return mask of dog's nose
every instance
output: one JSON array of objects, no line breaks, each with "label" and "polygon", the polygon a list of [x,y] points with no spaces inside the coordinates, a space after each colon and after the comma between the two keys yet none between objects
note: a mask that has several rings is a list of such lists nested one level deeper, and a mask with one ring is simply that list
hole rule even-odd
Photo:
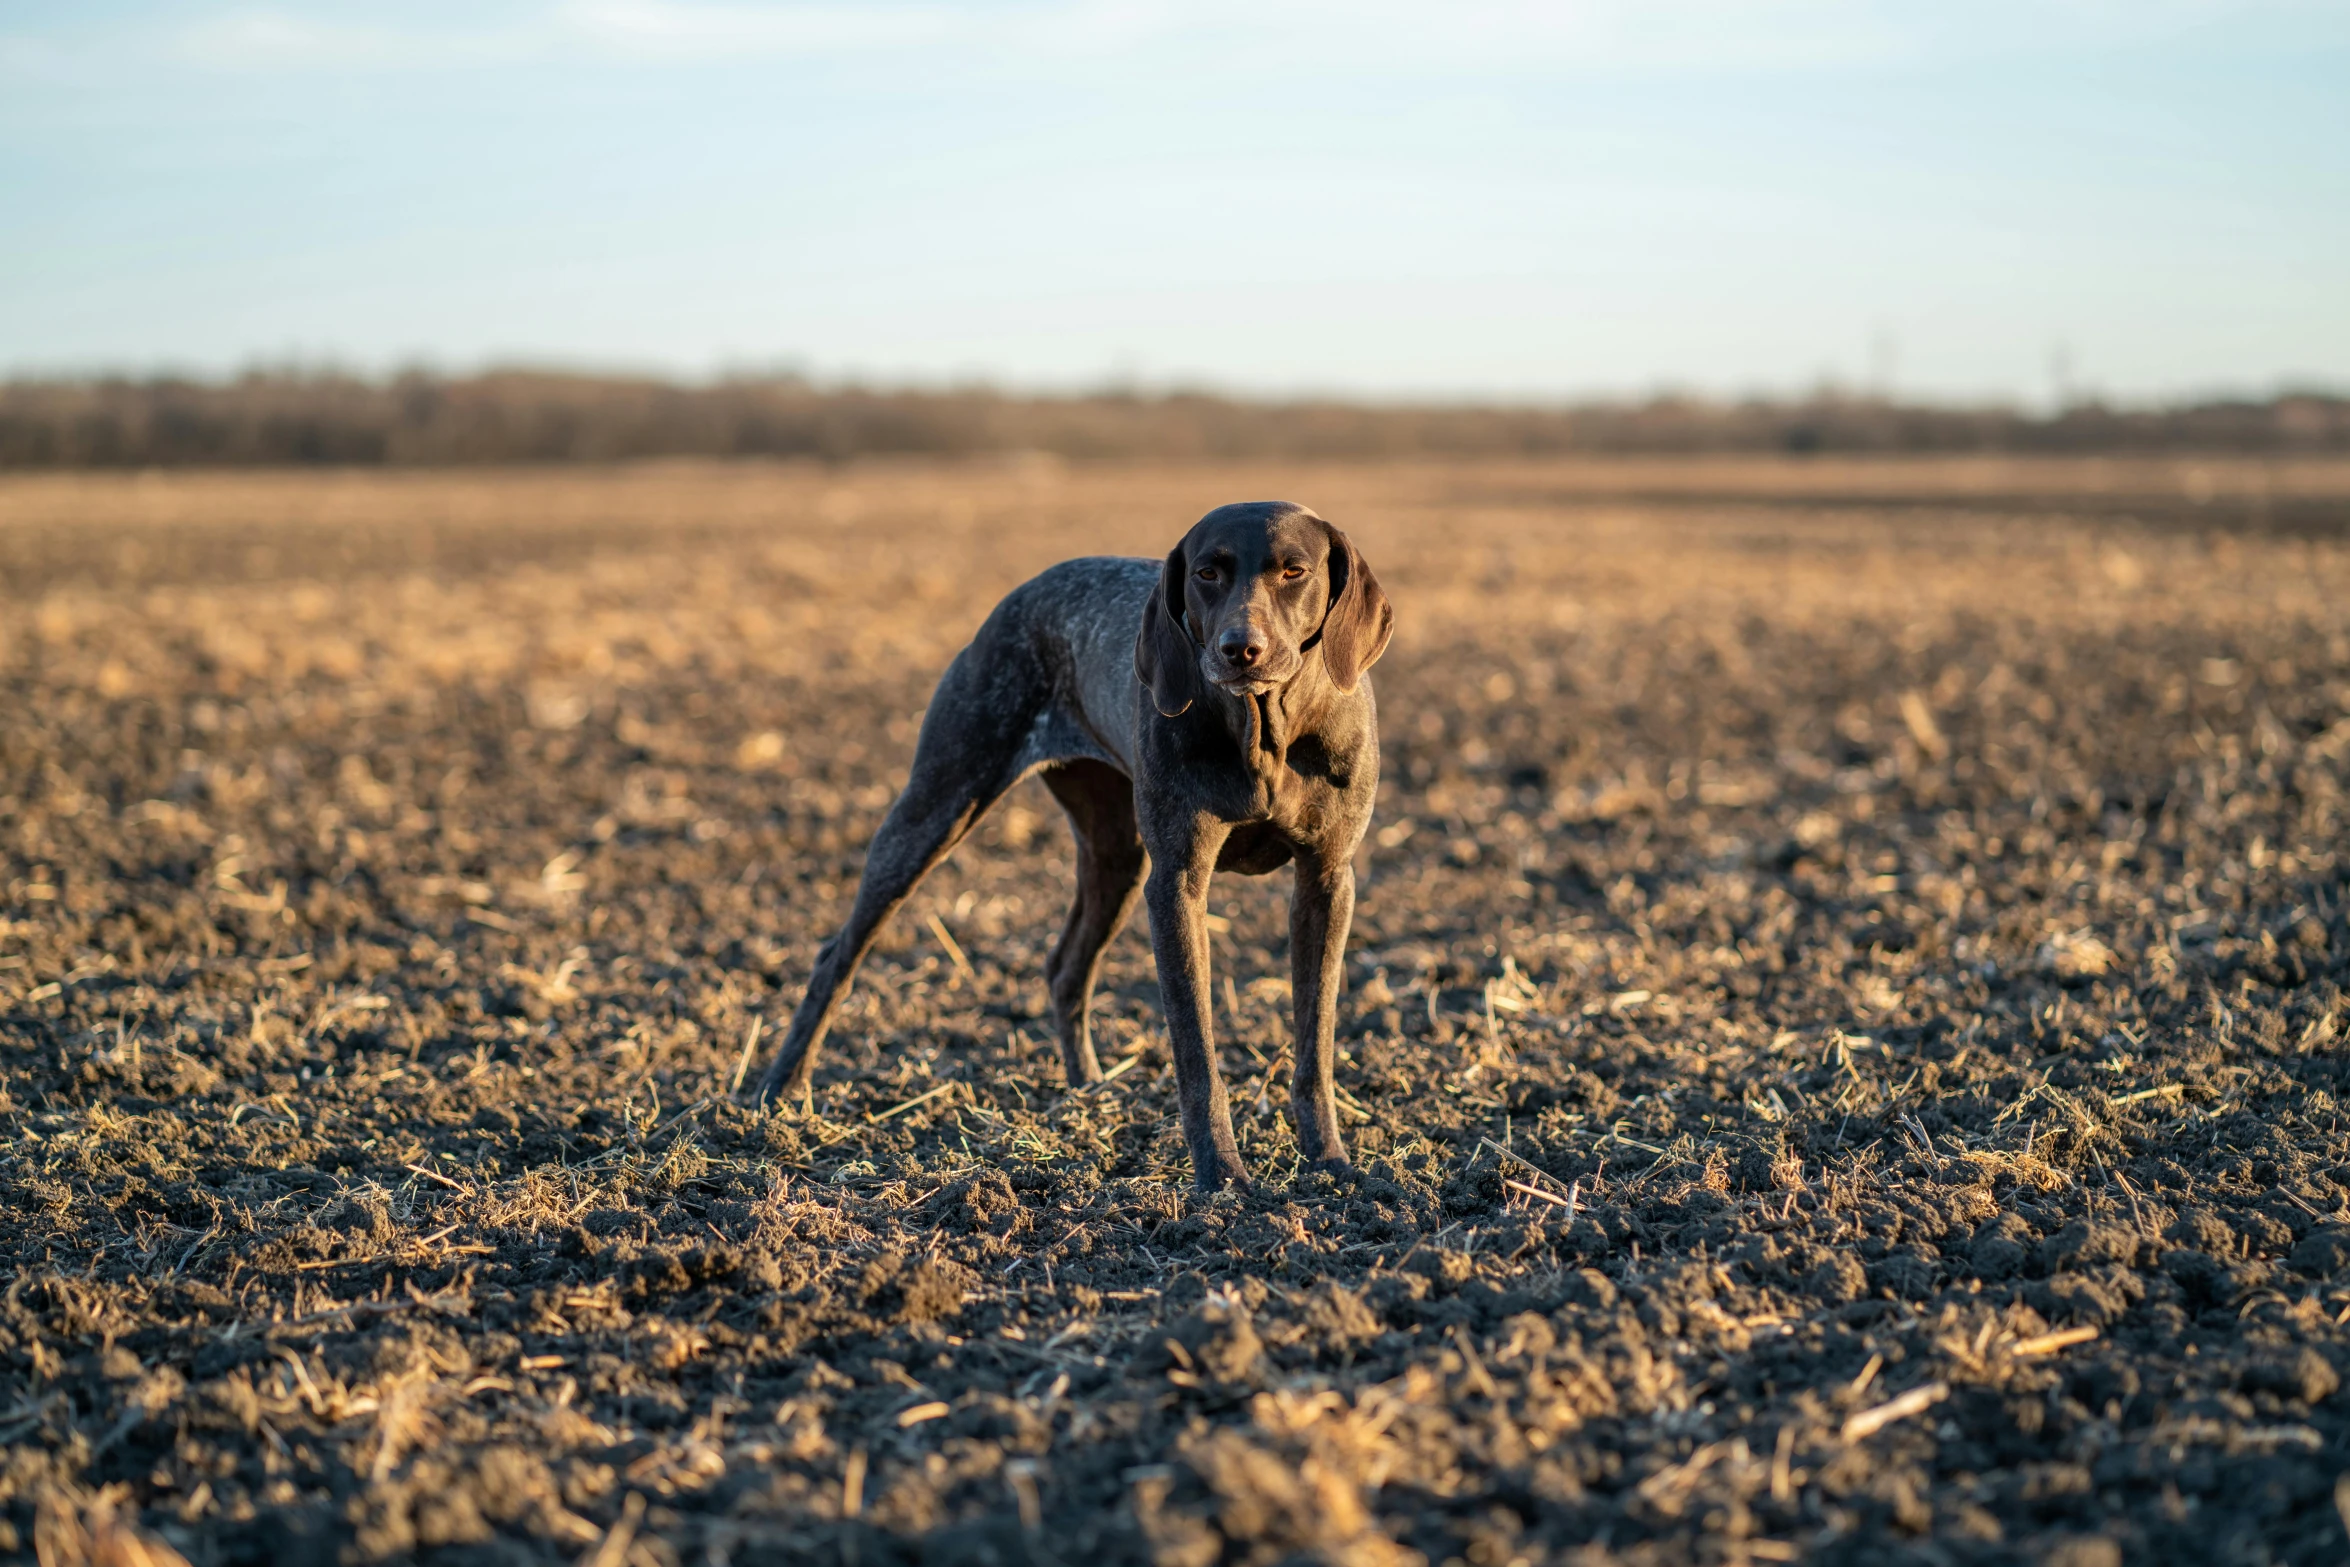
[{"label": "dog's nose", "polygon": [[1219,651],[1228,664],[1238,667],[1252,667],[1261,657],[1264,650],[1262,644],[1240,629],[1224,631],[1218,642]]}]

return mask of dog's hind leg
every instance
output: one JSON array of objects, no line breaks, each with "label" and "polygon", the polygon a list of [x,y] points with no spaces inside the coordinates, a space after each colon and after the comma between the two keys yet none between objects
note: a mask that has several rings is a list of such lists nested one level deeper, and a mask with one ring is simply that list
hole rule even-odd
[{"label": "dog's hind leg", "polygon": [[1004,687],[1020,685],[1002,666],[1001,655],[983,655],[976,644],[959,655],[942,678],[926,713],[908,781],[873,838],[850,914],[841,929],[820,948],[806,991],[775,1058],[759,1082],[756,1102],[804,1097],[832,1014],[885,921],[900,908],[926,874],[950,854],[987,810],[1024,773],[1023,747],[1033,715],[1032,704],[1004,700]]},{"label": "dog's hind leg", "polygon": [[1082,758],[1048,768],[1041,776],[1068,816],[1077,850],[1077,888],[1065,927],[1048,961],[1047,978],[1068,1086],[1099,1081],[1101,1072],[1090,1034],[1090,1004],[1106,943],[1121,929],[1136,902],[1148,863],[1137,829],[1131,780],[1105,763]]}]

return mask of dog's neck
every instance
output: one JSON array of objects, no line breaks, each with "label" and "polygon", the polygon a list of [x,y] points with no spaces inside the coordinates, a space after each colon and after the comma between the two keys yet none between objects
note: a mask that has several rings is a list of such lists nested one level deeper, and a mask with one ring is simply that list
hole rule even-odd
[{"label": "dog's neck", "polygon": [[1232,738],[1243,766],[1265,786],[1269,799],[1280,794],[1290,748],[1300,736],[1314,734],[1336,689],[1326,676],[1318,651],[1310,649],[1298,672],[1287,681],[1257,693],[1238,693],[1211,686],[1208,700],[1220,723]]},{"label": "dog's neck", "polygon": [[1286,701],[1294,681],[1254,693],[1240,693],[1218,690],[1215,697],[1218,714],[1239,751],[1245,766],[1258,774],[1277,773],[1284,763],[1292,731]]}]

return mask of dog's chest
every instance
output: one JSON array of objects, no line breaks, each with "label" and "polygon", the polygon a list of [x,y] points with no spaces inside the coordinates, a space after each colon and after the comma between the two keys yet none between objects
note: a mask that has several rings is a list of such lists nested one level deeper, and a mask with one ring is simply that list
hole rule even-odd
[{"label": "dog's chest", "polygon": [[[1318,731],[1293,736],[1279,749],[1255,748],[1242,741],[1229,757],[1227,821],[1258,827],[1288,842],[1318,842],[1338,831],[1356,815],[1355,798],[1365,780],[1358,747],[1342,747]],[[1271,864],[1280,864],[1288,857],[1285,849]]]},{"label": "dog's chest", "polygon": [[1217,871],[1248,875],[1268,874],[1291,860],[1294,851],[1290,834],[1271,821],[1243,822],[1233,829],[1220,847],[1215,863]]},{"label": "dog's chest", "polygon": [[1229,845],[1219,860],[1225,870],[1265,870],[1287,862],[1289,845],[1323,845],[1361,830],[1377,780],[1376,733],[1366,692],[1351,702],[1284,705],[1279,696],[1213,698],[1172,719],[1141,709],[1138,797],[1147,814],[1169,813],[1171,821],[1198,810],[1248,838]]}]

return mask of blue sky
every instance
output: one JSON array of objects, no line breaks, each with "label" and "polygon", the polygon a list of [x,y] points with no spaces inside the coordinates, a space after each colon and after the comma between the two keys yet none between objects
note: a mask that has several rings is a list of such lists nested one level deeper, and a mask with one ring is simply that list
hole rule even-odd
[{"label": "blue sky", "polygon": [[2045,400],[2058,381],[2134,400],[2299,383],[2350,386],[2350,0],[1972,0],[1961,6],[1867,0],[1349,0],[1001,0],[997,3],[728,4],[657,0],[240,6],[0,0],[0,372],[233,368],[258,361],[456,368],[515,360],[696,375],[784,366],[900,382],[982,378],[1023,386],[1185,383],[1274,392],[1527,397],[1801,390],[1829,377],[1921,396]]}]

